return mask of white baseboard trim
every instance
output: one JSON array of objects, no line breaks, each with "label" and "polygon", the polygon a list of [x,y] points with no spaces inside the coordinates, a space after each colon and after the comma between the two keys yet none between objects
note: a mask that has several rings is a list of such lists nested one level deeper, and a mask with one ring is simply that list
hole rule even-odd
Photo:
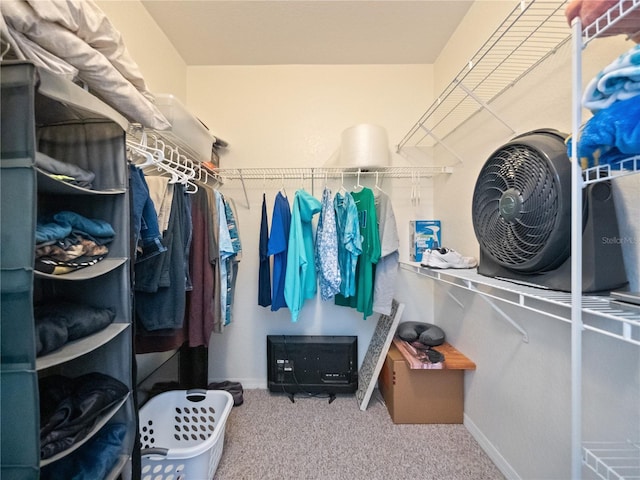
[{"label": "white baseboard trim", "polygon": [[465,413],[464,415],[463,424],[505,477],[510,480],[522,480],[521,478],[508,462],[475,424]]},{"label": "white baseboard trim", "polygon": [[236,382],[240,382],[244,390],[251,389],[267,389],[267,384],[265,380],[248,378],[236,378],[230,379],[226,378],[222,379],[215,379],[209,378],[207,383],[221,382],[226,380],[230,380]]}]

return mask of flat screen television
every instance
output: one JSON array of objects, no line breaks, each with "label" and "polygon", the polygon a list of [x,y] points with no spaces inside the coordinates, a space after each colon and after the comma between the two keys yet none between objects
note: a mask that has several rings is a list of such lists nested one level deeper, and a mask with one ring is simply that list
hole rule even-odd
[{"label": "flat screen television", "polygon": [[358,389],[358,365],[357,336],[276,335],[267,335],[268,389],[273,392],[296,393],[325,393],[329,394],[352,393]]}]

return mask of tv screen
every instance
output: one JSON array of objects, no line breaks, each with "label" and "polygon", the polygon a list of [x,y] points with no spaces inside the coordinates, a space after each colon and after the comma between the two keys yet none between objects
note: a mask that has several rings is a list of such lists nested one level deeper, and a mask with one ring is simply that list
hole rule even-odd
[{"label": "tv screen", "polygon": [[273,392],[296,393],[327,393],[331,394],[356,392],[358,385],[358,365],[357,336],[324,336],[302,335],[267,335],[268,389]]}]

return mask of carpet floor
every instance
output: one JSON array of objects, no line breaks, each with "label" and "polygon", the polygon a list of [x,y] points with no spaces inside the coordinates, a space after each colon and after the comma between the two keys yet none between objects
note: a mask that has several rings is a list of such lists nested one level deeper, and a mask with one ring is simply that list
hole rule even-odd
[{"label": "carpet floor", "polygon": [[288,395],[272,393],[263,389],[244,391],[244,404],[232,409],[226,425],[223,453],[214,478],[218,480],[395,480],[403,479],[440,480],[503,480],[503,476],[463,425],[396,425],[392,421],[378,391],[374,392],[366,411],[360,411],[354,395],[340,395],[330,404],[327,398],[312,397],[298,394],[292,404]]}]

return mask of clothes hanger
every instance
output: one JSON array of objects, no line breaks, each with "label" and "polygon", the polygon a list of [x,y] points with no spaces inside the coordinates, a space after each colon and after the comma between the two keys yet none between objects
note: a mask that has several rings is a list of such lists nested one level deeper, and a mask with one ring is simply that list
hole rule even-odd
[{"label": "clothes hanger", "polygon": [[358,192],[362,190],[364,187],[360,182],[360,177],[361,171],[362,170],[358,169],[357,174],[357,183],[354,187],[354,192]]},{"label": "clothes hanger", "polygon": [[342,196],[345,196],[347,192],[347,191],[344,185],[344,172],[341,172],[341,185],[337,193],[338,193]]},{"label": "clothes hanger", "polygon": [[[137,144],[126,142],[126,147],[128,155],[128,159],[132,164],[138,168],[143,169],[148,166],[152,165],[156,163],[155,159],[151,153],[141,148]],[[142,164],[137,161],[140,158],[144,159],[143,160]]]},{"label": "clothes hanger", "polygon": [[410,198],[412,205],[416,206],[420,204],[420,180],[419,173],[412,172],[412,181],[411,196]]},{"label": "clothes hanger", "polygon": [[[174,169],[169,166],[168,161],[167,154],[166,156],[163,151],[162,157],[162,161],[157,161],[152,164],[156,167],[155,170],[156,172],[165,173],[169,174],[171,178],[170,177],[169,183],[174,184],[179,182],[180,178],[178,174]],[[163,146],[165,143],[158,140],[158,143],[162,143]]]},{"label": "clothes hanger", "polygon": [[381,193],[386,194],[379,185],[379,173],[377,170],[375,173],[375,189]]}]

